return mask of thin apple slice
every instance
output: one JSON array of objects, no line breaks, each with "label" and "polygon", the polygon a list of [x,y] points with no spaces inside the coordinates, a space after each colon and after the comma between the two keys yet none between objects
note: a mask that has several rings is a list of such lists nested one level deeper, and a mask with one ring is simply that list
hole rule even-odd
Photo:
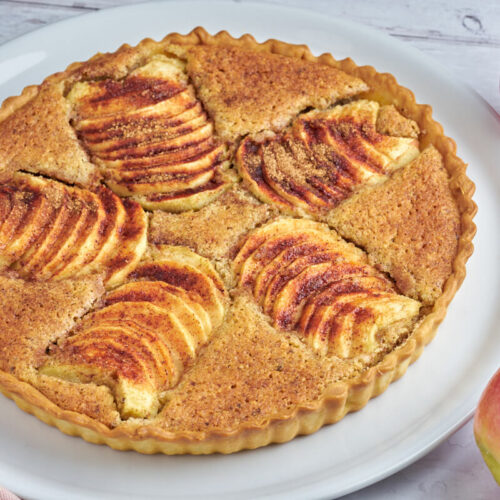
[{"label": "thin apple slice", "polygon": [[[157,295],[161,297],[165,294],[171,295],[171,300],[178,300],[174,307],[185,308],[194,313],[198,319],[204,332],[209,333],[212,327],[209,315],[203,307],[197,302],[191,299],[188,294],[184,289],[162,282],[156,282],[143,281],[137,282],[127,283],[114,290],[107,295],[105,304],[110,305],[121,301],[136,302],[153,302]],[[150,283],[155,283],[154,294],[149,291]]]},{"label": "thin apple slice", "polygon": [[[303,310],[299,323],[299,329],[306,334],[310,331],[314,331],[316,327],[311,323],[313,316],[318,308],[330,306],[338,300],[351,294],[362,293],[366,291],[377,292],[393,292],[395,287],[383,276],[368,274],[366,269],[361,268],[360,273],[349,274],[345,273],[339,280],[332,283],[320,293],[309,298]],[[376,271],[372,270],[373,274]]]},{"label": "thin apple slice", "polygon": [[87,320],[94,324],[103,323],[114,320],[119,320],[125,318],[129,319],[141,327],[149,330],[156,331],[160,338],[177,353],[183,365],[187,363],[196,356],[196,347],[197,343],[190,333],[184,329],[173,313],[155,305],[147,302],[130,303],[124,302],[118,302],[93,313],[91,319]]},{"label": "thin apple slice", "polygon": [[187,150],[180,150],[178,162],[162,163],[156,166],[150,165],[140,168],[134,168],[130,170],[124,169],[114,170],[110,169],[108,178],[118,181],[130,182],[148,175],[163,174],[167,175],[184,174],[184,175],[202,172],[209,168],[214,166],[219,163],[224,151],[223,146],[217,146],[214,142],[209,140],[204,142],[204,147],[197,151],[195,156],[190,156],[193,154]]},{"label": "thin apple slice", "polygon": [[[329,272],[324,276],[326,285],[339,274],[346,271],[347,266],[339,262],[341,259],[339,253],[331,251],[328,248],[322,251],[311,252],[295,260],[288,266],[275,275],[267,287],[263,302],[261,304],[264,310],[267,314],[271,314],[274,306],[274,302],[278,295],[287,284],[309,268],[316,265],[328,264]],[[358,272],[362,269],[354,265],[351,272]],[[314,288],[314,292],[320,292],[319,288]],[[321,282],[317,284],[320,286]]]},{"label": "thin apple slice", "polygon": [[92,152],[102,161],[123,159],[141,157],[145,156],[149,157],[171,151],[187,147],[189,145],[204,141],[213,136],[213,126],[207,120],[205,115],[201,114],[197,119],[187,123],[176,124],[175,126],[165,127],[165,120],[160,123],[156,123],[150,129],[149,134],[145,135],[144,124],[140,129],[144,132],[144,137],[134,137],[134,133],[129,133],[123,138],[119,137],[112,140],[105,141],[91,146]]},{"label": "thin apple slice", "polygon": [[11,242],[16,238],[16,235],[20,234],[24,228],[26,223],[29,219],[31,202],[35,197],[34,193],[27,192],[19,190],[14,190],[11,198],[12,208],[0,228],[0,251],[5,255],[6,250]]},{"label": "thin apple slice", "polygon": [[151,354],[145,351],[141,352],[141,345],[132,341],[133,348],[127,346],[125,342],[130,339],[119,339],[116,334],[124,336],[123,329],[112,327],[97,327],[92,331],[68,338],[52,356],[50,364],[43,366],[40,373],[73,381],[86,383],[91,382],[108,386],[114,391],[116,400],[122,416],[146,418],[153,415],[157,411],[159,404],[155,377],[151,370]]},{"label": "thin apple slice", "polygon": [[142,281],[124,284],[109,294],[106,298],[106,305],[118,302],[149,302],[168,311],[173,311],[185,327],[190,331],[192,335],[197,341],[199,347],[207,341],[210,330],[210,324],[207,329],[204,323],[198,315],[196,310],[191,307],[192,303],[186,293],[184,301],[179,295],[181,294],[171,292],[172,286],[164,282],[152,281]]},{"label": "thin apple slice", "polygon": [[[172,126],[172,121],[176,121],[178,117],[190,110],[201,109],[201,105],[196,100],[192,88],[189,87],[176,94],[169,99],[148,107],[138,108],[132,108],[126,111],[121,110],[120,114],[95,118],[84,118],[82,114],[73,124],[75,128],[85,141],[88,139],[90,143],[96,143],[107,138],[109,133],[116,131],[113,135],[117,135],[119,129],[123,127],[130,128],[137,130],[142,122],[146,120],[152,121],[165,120],[167,127]],[[68,97],[74,101],[76,100],[71,91]]]},{"label": "thin apple slice", "polygon": [[213,127],[210,122],[206,122],[196,129],[172,138],[165,138],[158,142],[145,142],[138,145],[133,145],[128,148],[124,147],[107,151],[103,150],[96,152],[99,159],[104,162],[134,158],[150,157],[184,147],[194,143],[200,142],[213,136]]},{"label": "thin apple slice", "polygon": [[176,116],[164,118],[160,116],[156,120],[140,118],[133,121],[125,119],[119,123],[123,126],[119,127],[116,119],[109,128],[104,127],[101,129],[97,128],[84,130],[80,129],[85,141],[94,153],[98,153],[102,151],[108,151],[135,146],[145,142],[150,143],[181,135],[197,128],[206,123],[206,116],[199,103],[195,103],[192,107],[190,102],[189,108]]},{"label": "thin apple slice", "polygon": [[152,280],[161,281],[184,290],[192,300],[200,304],[209,314],[213,330],[219,326],[225,314],[227,296],[224,285],[219,275],[209,260],[184,247],[165,245],[150,245],[148,252],[148,259],[143,262],[131,273],[130,278],[137,280]]},{"label": "thin apple slice", "polygon": [[[259,304],[263,303],[266,296],[268,288],[276,290],[282,280],[278,277],[283,275],[292,276],[305,265],[313,265],[318,263],[327,262],[335,263],[342,257],[339,253],[318,245],[310,244],[308,245],[299,245],[282,254],[275,259],[259,273],[255,281],[254,288],[254,297]],[[307,260],[307,264],[303,263]]]},{"label": "thin apple slice", "polygon": [[131,174],[137,170],[155,169],[169,166],[174,171],[179,169],[178,165],[188,164],[205,155],[210,153],[214,148],[218,147],[212,137],[202,141],[194,143],[183,148],[178,148],[152,157],[130,158],[123,160],[107,161],[105,167],[108,176],[115,176],[122,172]]},{"label": "thin apple slice", "polygon": [[95,197],[92,193],[82,190],[76,193],[81,202],[81,207],[78,219],[74,223],[65,241],[59,248],[56,254],[52,256],[51,260],[46,263],[42,271],[38,274],[40,278],[51,278],[57,275],[61,277],[71,276],[72,272],[68,272],[67,265],[78,253],[82,245],[85,241],[97,217],[96,210],[97,206]]},{"label": "thin apple slice", "polygon": [[61,265],[53,272],[53,278],[63,278],[75,275],[90,261],[97,255],[97,248],[102,240],[108,225],[104,223],[106,218],[115,216],[113,210],[108,213],[104,210],[107,208],[103,205],[99,196],[93,193],[86,192],[81,195],[87,202],[87,215],[83,224],[82,230],[74,235],[78,237],[70,244],[71,239],[68,239],[66,254]]},{"label": "thin apple slice", "polygon": [[170,245],[163,245],[150,245],[148,252],[150,259],[156,262],[162,261],[174,261],[186,264],[193,267],[211,279],[221,297],[225,296],[226,291],[223,283],[218,273],[210,261],[186,247]]},{"label": "thin apple slice", "polygon": [[256,249],[269,239],[273,239],[283,235],[297,236],[309,230],[316,230],[323,233],[328,234],[328,229],[325,225],[306,219],[279,219],[265,225],[251,232],[249,236],[243,244],[233,262],[233,268],[235,272],[239,273],[242,265]]},{"label": "thin apple slice", "polygon": [[177,193],[186,190],[193,190],[201,187],[208,183],[214,176],[214,169],[210,167],[199,172],[176,175],[171,175],[166,173],[150,176],[147,174],[141,178],[137,178],[130,182],[121,181],[115,182],[111,180],[107,180],[107,185],[116,193],[122,196],[141,195],[156,194],[154,193],[168,194]]},{"label": "thin apple slice", "polygon": [[244,182],[255,196],[263,202],[277,206],[287,213],[293,212],[293,204],[289,201],[278,194],[268,185],[263,175],[263,169],[264,165],[262,151],[262,146],[255,142],[250,138],[244,138],[241,142],[235,155],[235,161],[238,171]]},{"label": "thin apple slice", "polygon": [[[120,327],[137,335],[144,337],[150,344],[156,356],[161,362],[168,374],[168,385],[171,386],[177,382],[183,370],[183,362],[178,352],[167,342],[157,324],[148,325],[145,321],[141,321],[141,315],[147,314],[150,309],[145,308],[140,305],[129,307],[123,303],[113,304],[86,316],[78,326],[77,337],[97,327]],[[158,310],[153,309],[153,314]]]},{"label": "thin apple slice", "polygon": [[[121,320],[112,320],[100,322],[71,337],[66,348],[76,345],[80,346],[85,342],[105,343],[109,339],[122,346],[125,351],[132,352],[144,361],[144,367],[149,379],[153,381],[158,391],[163,391],[172,385],[173,380],[178,380],[178,374],[173,371],[177,368],[172,357],[170,350],[156,332],[147,329],[124,316]],[[78,342],[71,342],[76,338]]]},{"label": "thin apple slice", "polygon": [[292,258],[293,249],[302,247],[307,238],[306,234],[285,234],[279,235],[266,241],[261,245],[257,247],[243,263],[240,268],[239,285],[243,286],[247,285],[251,286],[256,296],[260,295],[260,291],[266,289],[268,285],[263,285],[267,280],[263,278],[259,280],[259,277],[263,272],[273,274],[273,264],[274,260],[281,256],[283,262],[287,262],[287,258]]},{"label": "thin apple slice", "polygon": [[185,289],[191,299],[199,303],[208,313],[210,317],[212,326],[215,327],[219,325],[224,315],[225,309],[223,302],[220,297],[220,292],[215,285],[212,279],[192,266],[185,264],[171,261],[144,263],[130,275],[135,279],[143,279],[163,281],[167,283]]},{"label": "thin apple slice", "polygon": [[354,318],[352,314],[354,308],[350,301],[350,297],[345,296],[333,304],[317,308],[310,322],[311,327],[306,338],[306,342],[317,352],[322,355],[326,355],[330,352],[341,358],[348,358],[351,348],[352,339],[350,333],[352,329]]},{"label": "thin apple slice", "polygon": [[[269,281],[265,276],[266,273],[274,273],[273,268],[278,267],[280,272],[298,258],[323,252],[331,252],[334,259],[339,258],[340,250],[335,249],[332,239],[320,231],[310,230],[307,229],[302,232],[294,234],[283,233],[270,238],[257,248],[247,259],[241,267],[239,285],[249,284],[253,286],[255,297],[265,290]],[[281,259],[274,263],[278,257]]]},{"label": "thin apple slice", "polygon": [[123,114],[123,110],[132,109],[148,108],[169,100],[186,89],[185,84],[158,78],[143,78],[131,75],[125,79],[120,81],[108,79],[92,82],[77,82],[68,94],[68,98],[73,104],[78,116],[87,119],[91,118],[95,119]]},{"label": "thin apple slice", "polygon": [[132,198],[142,205],[146,210],[163,210],[171,212],[181,212],[191,210],[197,210],[217,199],[224,191],[230,187],[232,181],[228,181],[216,174],[209,182],[196,188],[184,190],[172,193],[151,193],[139,195],[133,195]]},{"label": "thin apple slice", "polygon": [[392,327],[405,321],[407,325],[418,316],[421,304],[417,301],[393,292],[370,293],[364,298],[360,298],[352,303],[356,310],[361,311],[351,313],[354,318],[351,345],[350,357],[357,356],[362,349],[364,354],[369,354],[387,346],[392,346],[398,339],[399,330]]},{"label": "thin apple slice", "polygon": [[[156,355],[155,350],[152,346],[155,342],[153,336],[142,335],[143,332],[136,331],[134,327],[131,331],[124,325],[98,324],[67,338],[64,343],[62,349],[68,352],[70,358],[76,350],[78,353],[78,357],[88,348],[92,349],[93,346],[99,346],[111,343],[118,347],[123,351],[127,353],[132,354],[139,363],[141,367],[141,378],[150,380],[155,387],[160,387],[165,385],[167,375],[162,366],[162,362]],[[104,371],[109,370],[109,359],[92,360],[89,364],[94,364],[98,366]],[[118,369],[115,374],[119,377],[126,375],[126,371]]]},{"label": "thin apple slice", "polygon": [[302,153],[303,158],[297,158],[293,148],[293,141],[285,139],[281,141],[273,141],[263,147],[263,163],[262,168],[263,178],[271,188],[280,196],[288,201],[295,207],[300,208],[307,212],[313,211],[317,208],[325,208],[331,205],[327,197],[312,186],[307,183],[307,171],[315,168],[310,159],[306,157]]},{"label": "thin apple slice", "polygon": [[[392,292],[375,292],[365,291],[343,295],[330,305],[318,308],[310,323],[309,334],[314,347],[324,353],[329,352],[345,359],[361,355],[365,356],[374,352],[388,341],[393,341],[397,338],[387,334],[386,329],[391,325],[405,320],[409,322],[418,315],[420,305],[418,302]],[[386,332],[381,337],[381,332]],[[397,335],[397,330],[393,333]]]},{"label": "thin apple slice", "polygon": [[286,248],[271,258],[265,258],[265,262],[262,262],[256,271],[257,271],[250,279],[253,286],[253,295],[259,304],[263,299],[268,286],[275,276],[290,265],[297,259],[303,257],[316,249],[317,245],[311,245],[311,243],[303,243],[300,240],[287,245]]},{"label": "thin apple slice", "polygon": [[[122,329],[127,339],[129,337],[144,344],[147,349],[151,352],[155,360],[154,368],[158,382],[158,386],[159,390],[163,391],[175,385],[178,381],[183,369],[182,364],[176,352],[169,346],[164,341],[155,330],[151,330],[140,324],[135,322],[132,318],[124,317],[122,319],[117,318],[102,320],[95,326],[100,327],[113,327]],[[91,332],[90,328],[84,333]],[[127,343],[127,345],[133,347],[133,345]]]},{"label": "thin apple slice", "polygon": [[[325,355],[330,351],[342,358],[348,358],[351,350],[352,340],[352,332],[356,319],[356,315],[361,312],[362,308],[357,309],[355,304],[367,298],[371,292],[363,291],[357,292],[349,292],[336,296],[334,300],[330,303],[317,306],[310,317],[306,328],[303,333],[307,338],[310,345],[321,354]],[[362,315],[365,322],[373,323],[373,314],[368,311],[362,311]]]},{"label": "thin apple slice", "polygon": [[326,143],[331,145],[336,151],[346,157],[359,171],[359,178],[361,182],[372,182],[377,180],[377,174],[386,174],[407,163],[416,157],[419,152],[417,139],[402,137],[393,137],[377,133],[376,123],[379,107],[377,101],[359,100],[340,106],[336,106],[330,110],[318,112],[313,111],[302,116],[299,121],[307,130],[313,120],[317,126],[322,127],[328,132],[324,135]]},{"label": "thin apple slice", "polygon": [[303,270],[291,279],[287,276],[281,277],[270,285],[264,304],[274,321],[275,325],[284,330],[294,328],[299,320],[305,303],[310,296],[319,293],[331,283],[350,273],[360,273],[359,266],[348,264],[339,265],[329,261],[302,267],[305,262],[297,262],[297,268],[289,271],[291,275],[302,268]]},{"label": "thin apple slice", "polygon": [[[128,274],[134,269],[141,259],[147,247],[147,218],[146,214],[140,205],[130,200],[123,200],[123,204],[126,212],[126,218],[121,230],[116,232],[115,244],[110,250],[109,254],[103,258],[103,266],[106,271],[105,282],[107,287],[111,288],[123,282]],[[88,269],[83,269],[82,272],[88,271]]]},{"label": "thin apple slice", "polygon": [[0,258],[0,267],[2,264],[8,266],[20,259],[45,231],[48,224],[51,220],[54,210],[47,198],[41,192],[33,191],[33,196],[28,210],[22,222],[18,227],[10,242],[1,253]]},{"label": "thin apple slice", "polygon": [[98,210],[98,216],[92,231],[81,249],[79,254],[68,267],[67,271],[79,274],[88,274],[101,271],[104,264],[119,243],[119,234],[124,231],[127,217],[126,211],[121,199],[110,190],[104,187],[100,187],[95,193],[99,199]]},{"label": "thin apple slice", "polygon": [[359,174],[357,170],[348,160],[328,144],[329,138],[328,128],[324,126],[320,123],[316,125],[310,122],[305,126],[304,122],[299,119],[293,124],[292,134],[295,139],[301,140],[308,150],[313,162],[318,165],[321,165],[324,170],[321,178],[311,179],[311,182],[316,182],[318,188],[330,194],[331,199],[333,203],[337,203],[349,195],[353,189],[360,181]]},{"label": "thin apple slice", "polygon": [[76,221],[78,220],[81,209],[81,201],[75,196],[73,191],[61,185],[59,188],[61,195],[60,203],[57,207],[52,224],[37,241],[35,245],[14,265],[15,269],[19,271],[22,276],[31,277],[37,277],[44,267],[58,251],[68,237]]},{"label": "thin apple slice", "polygon": [[[346,187],[350,184],[350,191],[352,191],[357,185],[378,182],[386,178],[383,173],[385,158],[381,155],[373,148],[367,153],[368,147],[366,143],[353,134],[346,143],[341,136],[334,128],[336,124],[329,126],[328,117],[318,117],[316,127],[322,127],[325,131],[323,144],[329,147],[332,152],[330,156],[333,161],[332,168],[348,165],[347,171],[351,174],[352,181],[349,184],[343,174],[340,179],[340,185]],[[307,123],[307,127],[310,128],[312,124]],[[308,116],[305,114],[304,122]],[[368,156],[370,152],[372,157]]]}]

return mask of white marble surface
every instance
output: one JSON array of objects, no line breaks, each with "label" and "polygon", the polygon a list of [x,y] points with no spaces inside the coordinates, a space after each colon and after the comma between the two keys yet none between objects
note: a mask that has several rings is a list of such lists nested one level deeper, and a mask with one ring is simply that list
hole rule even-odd
[{"label": "white marble surface", "polygon": [[[448,0],[444,1],[424,0],[397,1],[381,0],[375,2],[368,0],[273,0],[277,3],[303,7],[334,16],[339,16],[380,29],[397,38],[413,45],[434,58],[440,64],[446,67],[459,79],[463,80],[477,91],[500,113],[499,77],[500,73],[500,0]],[[444,500],[459,499],[486,500],[500,498],[500,489],[496,484],[483,461],[474,441],[471,420],[459,430],[426,456],[400,472],[376,484],[344,497],[349,500],[388,500],[404,498],[410,500]],[[103,8],[137,2],[127,0],[0,0],[0,43],[47,24],[72,16]]]}]

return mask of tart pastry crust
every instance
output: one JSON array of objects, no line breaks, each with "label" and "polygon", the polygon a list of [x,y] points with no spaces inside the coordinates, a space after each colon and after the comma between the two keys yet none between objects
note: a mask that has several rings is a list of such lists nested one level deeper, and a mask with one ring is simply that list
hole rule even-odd
[{"label": "tart pastry crust", "polygon": [[[474,185],[465,174],[466,166],[456,155],[456,145],[433,119],[431,106],[417,104],[412,92],[398,84],[393,76],[326,53],[316,58],[305,45],[292,45],[273,39],[260,44],[248,33],[237,40],[224,31],[213,35],[198,27],[187,35],[169,34],[160,43],[146,38],[137,47],[123,46],[114,54],[99,54],[7,99],[0,109],[0,292],[0,390],[21,408],[65,433],[120,450],[132,449],[142,453],[233,453],[308,434],[361,408],[404,374],[432,338],[465,274],[465,264],[473,250]],[[418,257],[410,258],[416,239],[401,230],[402,219],[416,227],[422,219]],[[61,208],[61,196],[79,204],[79,214]],[[294,162],[313,165],[308,175],[299,175]],[[43,226],[56,213],[57,235]],[[402,188],[409,189],[411,207],[403,205]],[[371,117],[356,123],[360,105]],[[40,234],[60,250],[45,250]],[[431,196],[436,206],[424,212]],[[47,193],[60,193],[57,203]]]}]

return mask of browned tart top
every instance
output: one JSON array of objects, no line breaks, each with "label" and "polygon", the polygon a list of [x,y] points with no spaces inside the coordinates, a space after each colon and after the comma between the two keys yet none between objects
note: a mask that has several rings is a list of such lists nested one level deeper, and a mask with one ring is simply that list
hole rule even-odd
[{"label": "browned tart top", "polygon": [[344,72],[337,63],[324,57],[318,61],[293,46],[260,44],[214,37],[201,44],[174,34],[160,43],[145,40],[136,49],[125,46],[114,54],[99,55],[28,89],[18,101],[7,101],[0,116],[0,369],[31,385],[59,408],[92,418],[108,429],[118,428],[135,437],[146,427],[171,434],[233,432],[241,426],[264,426],[271,418],[291,416],[298,407],[318,405],[331,385],[357,379],[406,343],[436,304],[453,272],[463,226],[461,204],[450,187],[451,172],[439,149],[420,139],[429,119],[417,107],[399,106],[397,90],[392,104],[375,96],[393,85],[354,71]]}]

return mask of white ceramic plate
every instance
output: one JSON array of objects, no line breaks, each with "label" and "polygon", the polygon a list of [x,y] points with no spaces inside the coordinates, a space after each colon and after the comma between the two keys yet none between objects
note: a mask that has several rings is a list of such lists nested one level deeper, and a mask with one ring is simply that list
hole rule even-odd
[{"label": "white ceramic plate", "polygon": [[272,5],[181,1],[147,4],[107,10],[72,19],[40,29],[0,47],[0,100],[77,60],[84,60],[98,51],[114,50],[124,41],[135,44],[147,35],[157,39],[172,31],[187,32],[199,24],[212,33],[225,28],[235,36],[251,31],[260,42],[272,37],[295,43],[308,43],[315,53],[330,51],[337,57],[351,56],[357,63],[372,64],[379,70],[394,73],[401,83],[413,89],[419,102],[431,103],[447,134],[456,139],[460,156],[470,163],[469,174],[478,186],[475,198],[480,208],[476,221],[479,229],[475,240],[476,250],[468,265],[468,275],[433,343],[407,374],[361,412],[350,415],[337,424],[291,442],[228,456],[192,457],[143,456],[133,452],[118,452],[66,436],[18,409],[11,401],[0,397],[0,483],[26,498],[49,499],[91,498],[110,499],[141,498],[331,498],[359,489],[399,470],[429,451],[469,417],[482,389],[500,360],[500,336],[498,331],[500,220],[500,172],[498,168],[500,127],[496,116],[484,101],[419,52],[371,29],[342,20]]}]

